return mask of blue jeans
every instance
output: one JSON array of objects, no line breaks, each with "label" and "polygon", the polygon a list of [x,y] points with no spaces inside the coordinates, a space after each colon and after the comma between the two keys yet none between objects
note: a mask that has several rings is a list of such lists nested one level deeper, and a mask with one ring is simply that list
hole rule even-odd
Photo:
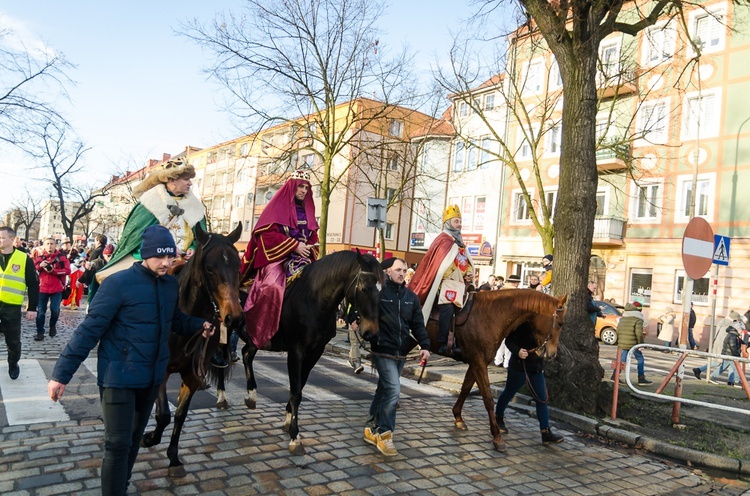
[{"label": "blue jeans", "polygon": [[[498,399],[495,411],[496,418],[504,418],[504,413],[509,403],[515,395],[526,382],[526,375],[523,370],[518,370],[510,367],[507,371],[507,378],[505,387]],[[549,428],[549,416],[547,404],[542,402],[547,401],[547,394],[546,385],[543,372],[528,374],[529,381],[536,395],[541,401],[535,401],[536,407],[536,412],[539,423],[540,429],[545,429]]]},{"label": "blue jeans", "polygon": [[102,494],[117,496],[126,494],[133,467],[139,450],[141,438],[148,423],[154,402],[158,394],[158,386],[153,387],[126,389],[118,388],[100,387],[100,394],[105,432],[105,452],[101,472],[101,482]]},{"label": "blue jeans", "polygon": [[733,361],[724,359],[716,370],[710,375],[710,379],[717,380],[718,378],[724,371],[729,370],[728,383],[735,383],[735,373],[736,369],[734,365]]},{"label": "blue jeans", "polygon": [[[633,352],[633,354],[637,362],[637,373],[639,377],[645,376],[645,363],[643,355],[640,349]],[[621,350],[621,356],[620,360],[624,363],[626,361],[628,352],[630,350]]]},{"label": "blue jeans", "polygon": [[400,377],[405,361],[388,358],[373,354],[372,361],[378,372],[379,378],[375,394],[372,401],[366,426],[381,434],[389,431],[393,432],[395,428],[396,414],[396,407],[400,394]]},{"label": "blue jeans", "polygon": [[36,321],[37,334],[44,335],[44,328],[46,312],[48,304],[49,302],[50,312],[50,327],[55,327],[59,317],[62,298],[62,292],[52,293],[54,294],[43,293],[39,292],[39,298]]}]

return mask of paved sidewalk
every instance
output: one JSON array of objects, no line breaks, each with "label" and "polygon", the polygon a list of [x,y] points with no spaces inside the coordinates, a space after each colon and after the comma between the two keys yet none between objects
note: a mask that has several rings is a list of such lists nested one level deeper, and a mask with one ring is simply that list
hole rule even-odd
[{"label": "paved sidewalk", "polygon": [[[619,420],[613,421],[609,418],[595,419],[550,407],[550,415],[552,419],[565,423],[584,433],[599,436],[631,447],[645,450],[660,456],[682,461],[690,466],[695,465],[717,470],[747,479],[750,475],[750,460],[723,457],[673,445],[628,431],[627,423]],[[424,372],[423,382],[458,394],[468,366],[463,363],[449,358],[433,356]],[[702,407],[692,407],[688,409],[683,407],[680,414],[738,428],[738,435],[746,435],[748,416]],[[493,397],[496,399],[502,391],[507,375],[504,368],[490,365],[488,370]],[[329,352],[347,357],[351,346],[347,342],[348,332],[339,328],[337,334],[329,345]],[[517,394],[510,406],[520,412],[535,417],[534,403],[531,397]],[[408,360],[404,367],[403,376],[417,379],[422,371],[417,360]],[[743,396],[739,389],[712,386],[713,392]],[[363,363],[370,364],[365,359],[370,357],[363,349]],[[480,396],[475,386],[470,396]],[[746,400],[742,404],[750,408],[750,402]],[[655,391],[657,384],[656,380],[650,391]],[[464,406],[463,411],[465,415],[469,406]],[[484,413],[484,407],[480,405],[480,411]],[[689,369],[685,374],[691,374]]]}]

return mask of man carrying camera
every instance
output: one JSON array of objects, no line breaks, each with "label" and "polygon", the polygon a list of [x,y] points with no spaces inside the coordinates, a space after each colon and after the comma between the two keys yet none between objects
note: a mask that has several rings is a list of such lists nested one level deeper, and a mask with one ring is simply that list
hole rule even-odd
[{"label": "man carrying camera", "polygon": [[57,249],[56,241],[52,238],[46,238],[43,243],[43,249],[40,255],[34,258],[35,267],[39,275],[39,300],[36,319],[37,334],[35,340],[41,342],[44,338],[44,329],[45,319],[48,303],[50,308],[50,319],[49,336],[53,338],[56,334],[56,324],[59,317],[62,294],[65,287],[66,279],[71,272],[69,259]]}]

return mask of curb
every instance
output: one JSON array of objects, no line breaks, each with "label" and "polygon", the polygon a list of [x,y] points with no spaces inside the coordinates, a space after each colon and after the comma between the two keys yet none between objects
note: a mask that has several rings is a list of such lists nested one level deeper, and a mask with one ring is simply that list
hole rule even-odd
[{"label": "curb", "polygon": [[[750,460],[726,457],[670,444],[659,440],[631,432],[615,425],[615,421],[608,419],[599,420],[553,407],[549,407],[550,418],[574,427],[584,433],[600,436],[608,440],[624,444],[631,448],[643,450],[661,456],[682,461],[688,466],[699,466],[723,471],[738,476],[750,476]],[[531,417],[536,417],[534,402],[531,397],[520,394],[516,394],[509,406]],[[457,384],[456,390],[460,389],[461,378],[457,381],[453,376],[425,368],[423,380],[430,382],[439,382]],[[326,346],[326,352],[348,358],[349,346],[330,341]],[[401,375],[412,378],[418,378],[421,371],[418,364],[406,364]],[[495,398],[502,392],[503,388],[491,384],[492,393]],[[369,353],[363,350],[361,355],[363,359],[369,359]]]}]

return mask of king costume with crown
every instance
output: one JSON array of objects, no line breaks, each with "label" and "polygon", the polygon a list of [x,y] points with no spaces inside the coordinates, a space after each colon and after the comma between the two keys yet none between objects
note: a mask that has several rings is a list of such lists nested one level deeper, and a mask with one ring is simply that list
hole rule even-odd
[{"label": "king costume with crown", "polygon": [[[241,285],[246,285],[252,281],[244,308],[246,327],[249,337],[257,347],[262,349],[278,329],[284,293],[287,283],[297,276],[304,267],[318,258],[319,253],[318,226],[315,216],[315,207],[310,190],[309,173],[297,170],[275,194],[266,206],[257,222],[243,257]],[[304,198],[297,198],[301,186],[307,188]]]},{"label": "king costume with crown", "polygon": [[[428,321],[442,284],[445,279],[453,279],[461,281],[468,275],[474,276],[474,265],[458,230],[453,229],[449,220],[462,217],[458,205],[452,205],[447,207],[443,215],[444,229],[435,239],[417,268],[408,286],[419,297],[425,322]],[[448,323],[444,322],[445,317],[441,308],[441,318],[439,342],[441,346],[447,344]],[[452,317],[453,304],[438,305],[449,310]]]}]

